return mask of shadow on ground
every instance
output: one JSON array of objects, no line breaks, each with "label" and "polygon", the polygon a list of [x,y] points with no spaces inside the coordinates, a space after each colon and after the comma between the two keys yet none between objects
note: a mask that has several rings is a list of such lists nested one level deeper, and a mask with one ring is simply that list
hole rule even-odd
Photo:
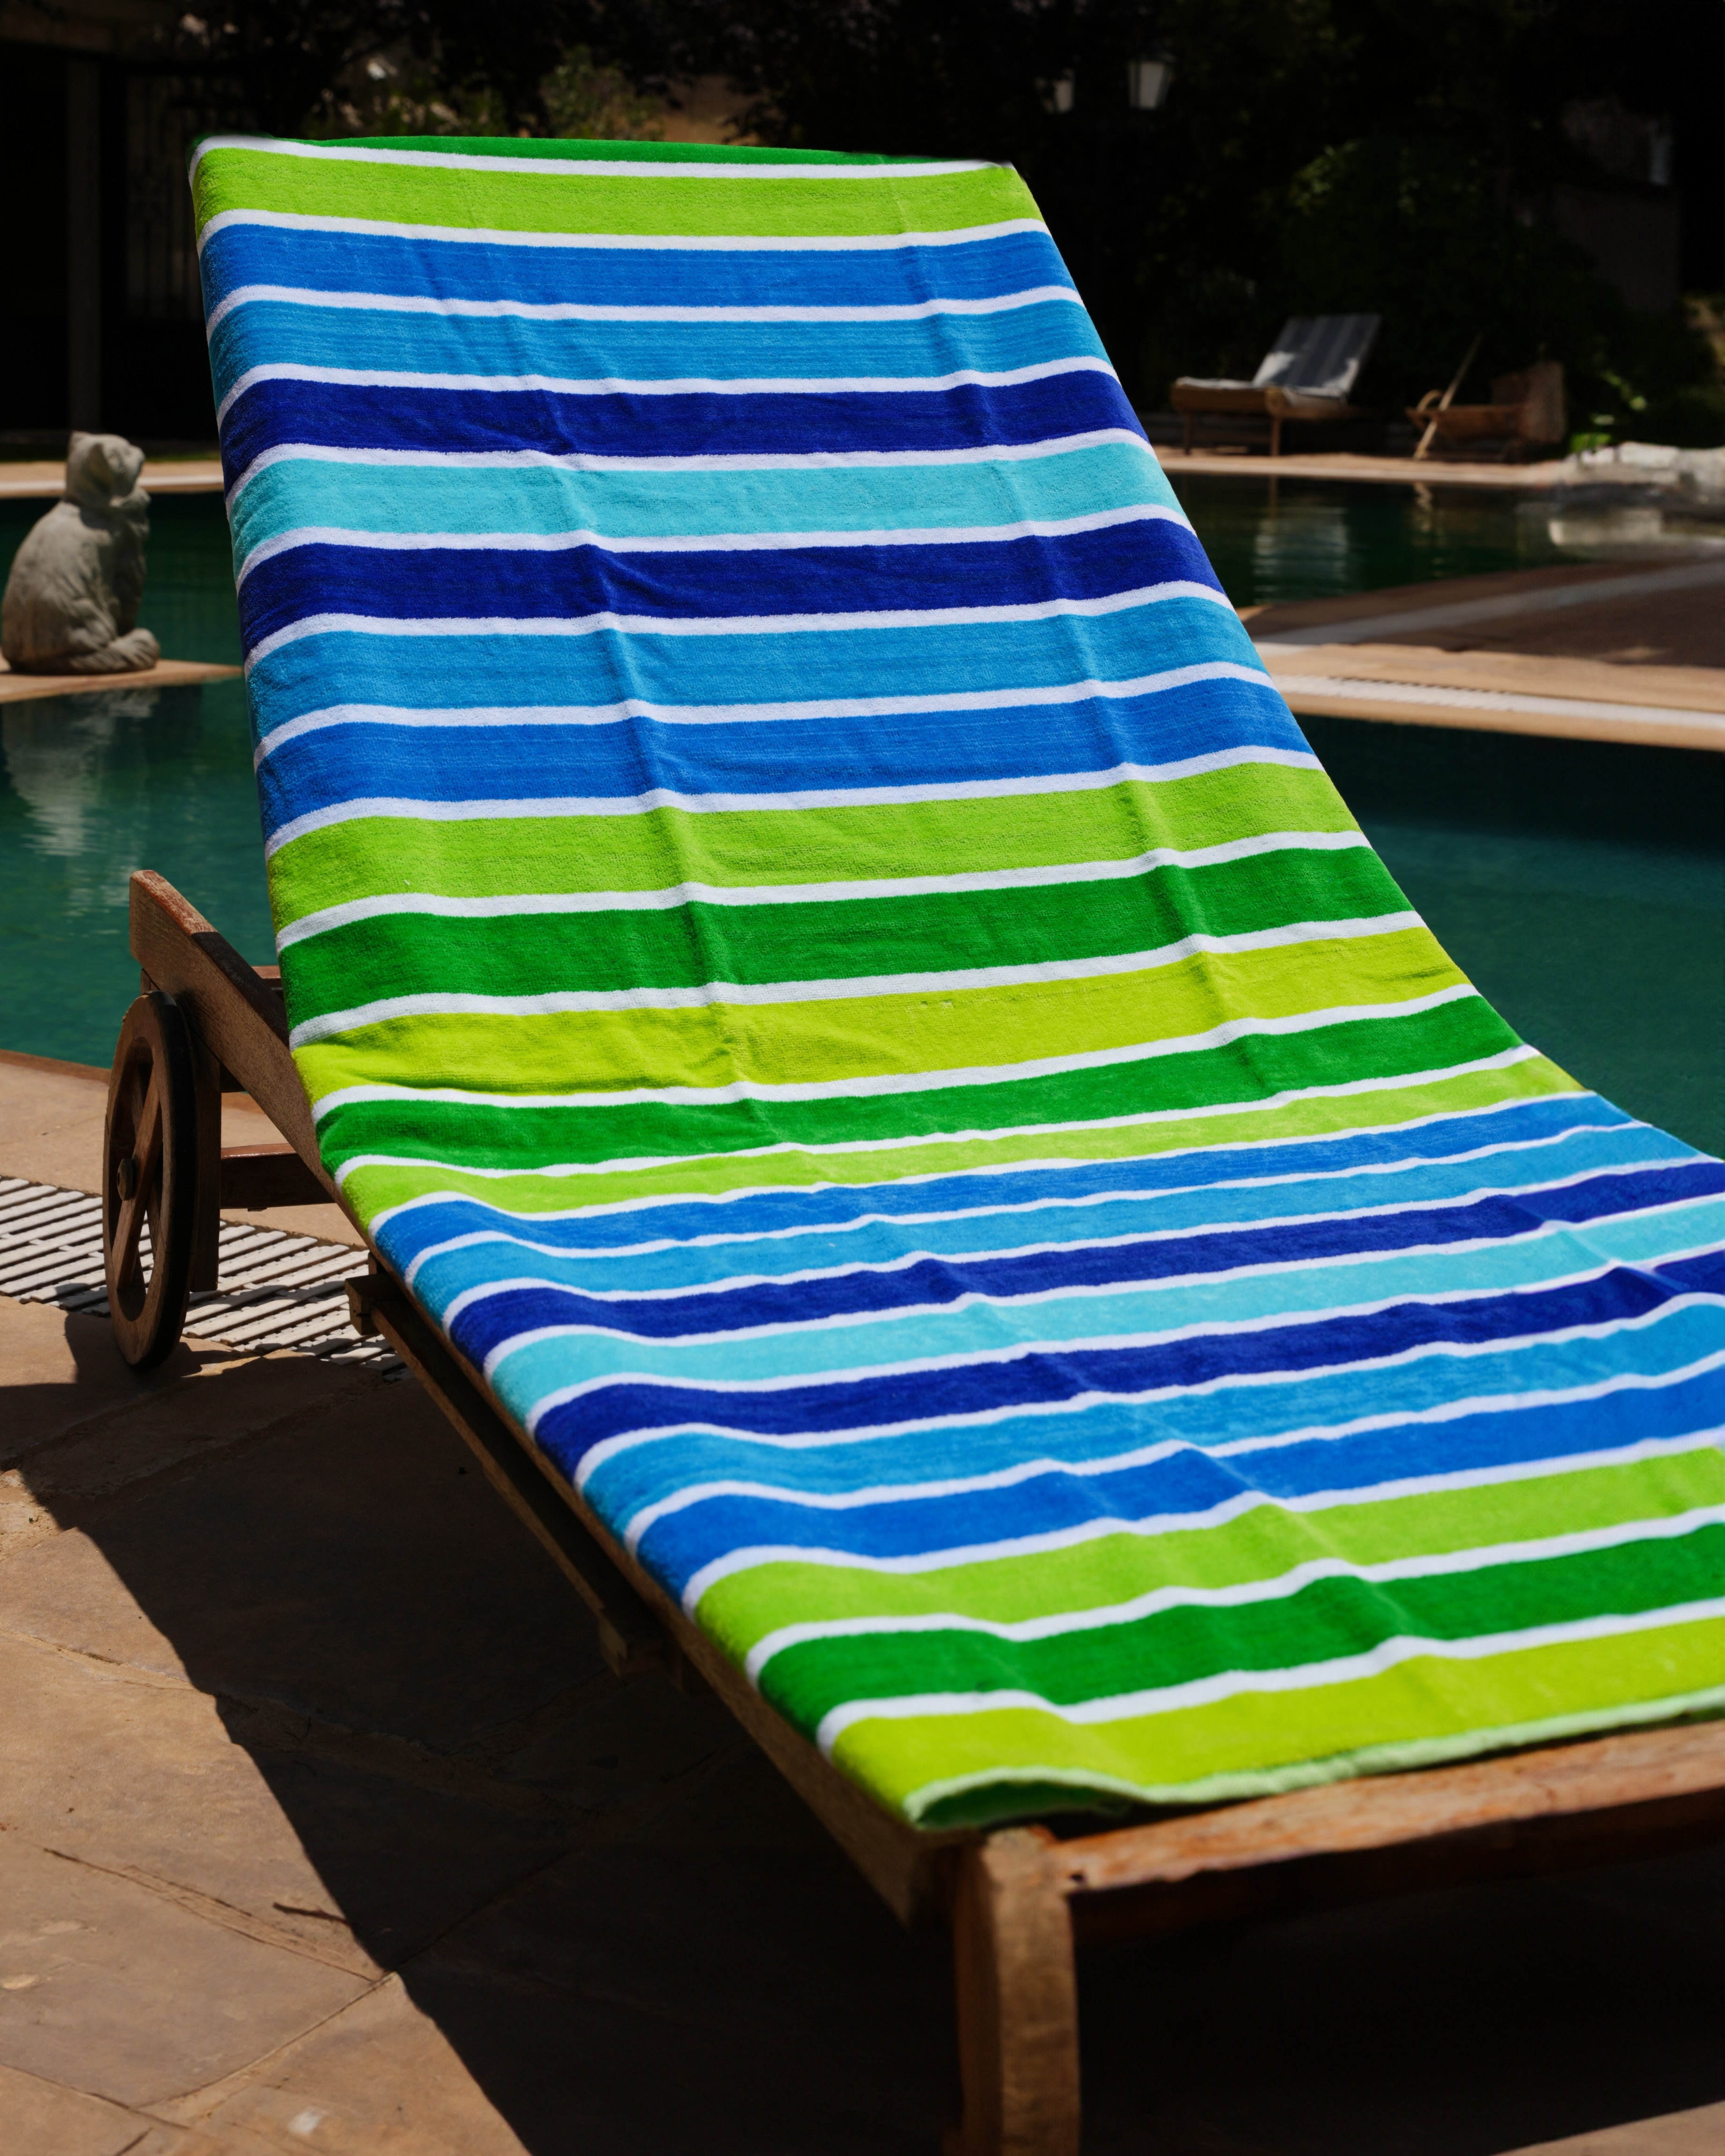
[{"label": "shadow on ground", "polygon": [[[8,1392],[23,1482],[60,1526],[0,1566],[0,1631],[78,1670],[116,1671],[147,1693],[133,1741],[80,1737],[77,1700],[62,1688],[45,1725],[65,1753],[54,1848],[82,1863],[171,1886],[187,1906],[316,1964],[334,1986],[331,2030],[392,1970],[531,2156],[932,2151],[957,2103],[942,1944],[905,1935],[721,1710],[652,1677],[619,1687],[598,1661],[585,1613],[414,1385],[280,1358],[229,1368],[186,1361],[129,1402],[105,1327],[69,1318],[64,1335],[98,1414],[68,1432],[27,1384]],[[1481,2156],[1725,2098],[1717,1855],[1708,1853],[1556,1879],[1454,1892],[1096,1956],[1083,1969],[1088,2151],[1276,2156]],[[487,2152],[510,2145],[494,2123],[439,2103],[406,2048],[331,2040],[318,2067],[316,2033],[276,2077],[280,2103],[362,2102],[409,2133],[378,2147]],[[151,1698],[208,1712],[211,1702],[232,1747],[172,1734]]]}]

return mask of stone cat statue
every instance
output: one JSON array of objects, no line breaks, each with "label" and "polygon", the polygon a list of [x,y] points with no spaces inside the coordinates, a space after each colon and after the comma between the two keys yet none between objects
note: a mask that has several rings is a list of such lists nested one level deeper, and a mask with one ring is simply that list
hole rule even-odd
[{"label": "stone cat statue", "polygon": [[136,625],[146,577],[145,543],[148,535],[148,498],[138,485],[144,452],[117,436],[74,432],[70,436],[64,499],[28,532],[16,555],[0,607],[0,651],[13,670],[35,674],[108,674],[149,669],[161,655],[156,636]]}]

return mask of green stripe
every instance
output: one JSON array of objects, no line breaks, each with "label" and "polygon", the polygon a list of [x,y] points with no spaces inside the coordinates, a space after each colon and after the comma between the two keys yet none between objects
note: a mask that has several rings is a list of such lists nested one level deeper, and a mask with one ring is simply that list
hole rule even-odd
[{"label": "green stripe", "polygon": [[1343,1659],[1401,1637],[1453,1641],[1698,1602],[1718,1594],[1725,1569],[1725,1526],[1709,1524],[1687,1534],[1390,1582],[1335,1577],[1240,1605],[1180,1605],[1130,1621],[1021,1641],[966,1630],[843,1635],[792,1645],[771,1661],[759,1681],[762,1695],[807,1734],[834,1708],[860,1700],[1019,1689],[1066,1707],[1203,1680],[1235,1671],[1287,1670]]},{"label": "green stripe", "polygon": [[1371,1765],[1404,1764],[1507,1744],[1599,1722],[1645,1720],[1725,1698],[1725,1625],[1707,1619],[1473,1658],[1416,1657],[1373,1676],[1286,1691],[1240,1693],[1210,1704],[1101,1725],[1070,1726],[1051,1714],[1014,1708],[955,1716],[863,1721],[845,1732],[833,1748],[834,1761],[886,1804],[936,1824],[941,1817],[918,1793],[962,1783],[1009,1791],[1014,1775],[1062,1779],[1080,1787],[1134,1792],[1149,1801],[1205,1802],[1334,1779]]},{"label": "green stripe", "polygon": [[[517,1168],[524,1158],[549,1163],[716,1152],[775,1144],[829,1145],[1132,1116],[1173,1109],[1238,1104],[1296,1089],[1446,1068],[1502,1052],[1516,1037],[1477,996],[1409,1016],[1345,1021],[1291,1036],[1255,1035],[1215,1048],[1043,1077],[839,1099],[742,1101],[690,1106],[645,1102],[618,1107],[500,1107],[424,1100],[354,1101],[330,1111],[319,1129],[324,1162],[333,1168],[357,1152],[381,1152],[477,1167]],[[298,1056],[302,1073],[316,1050]]]},{"label": "green stripe", "polygon": [[1221,1589],[1281,1577],[1301,1563],[1330,1555],[1361,1568],[1410,1556],[1434,1556],[1663,1518],[1725,1500],[1725,1459],[1710,1441],[1680,1454],[1363,1502],[1339,1503],[1291,1512],[1270,1502],[1215,1527],[1114,1535],[1052,1550],[904,1573],[845,1565],[774,1562],[724,1578],[706,1591],[697,1612],[701,1626],[740,1664],[760,1641],[783,1626],[867,1618],[964,1616],[1009,1624],[1120,1605],[1163,1588]]},{"label": "green stripe", "polygon": [[1294,849],[1197,868],[1165,866],[1129,879],[886,898],[721,906],[698,901],[661,910],[464,916],[419,913],[382,914],[331,928],[283,952],[283,971],[292,1022],[359,1007],[383,988],[389,996],[481,993],[508,998],[649,988],[697,988],[713,983],[753,985],[943,973],[963,989],[964,969],[1059,964],[1151,952],[1199,932],[1224,938],[1310,921],[1368,919],[1396,912],[1405,902],[1374,854],[1362,846],[1340,855]]},{"label": "green stripe", "polygon": [[692,813],[669,808],[633,815],[434,820],[362,817],[309,832],[278,850],[270,865],[277,929],[326,907],[377,894],[385,862],[388,889],[454,897],[664,890],[684,880],[748,886],[983,873],[1132,859],[1154,849],[1183,850],[1283,831],[1346,831],[1358,829],[1326,774],[1316,770],[1252,763],[1167,782],[1133,782],[1091,792],[811,809]]},{"label": "green stripe", "polygon": [[251,210],[461,229],[673,237],[860,238],[922,231],[950,231],[1038,216],[1029,192],[1010,167],[917,177],[724,180],[667,170],[646,177],[568,176],[305,158],[239,147],[207,151],[193,178],[198,230],[219,214]]},{"label": "green stripe", "polygon": [[[788,1149],[766,1153],[697,1155],[644,1168],[626,1166],[577,1175],[523,1171],[486,1177],[447,1163],[364,1166],[349,1173],[343,1191],[364,1220],[428,1193],[463,1193],[527,1219],[578,1206],[721,1194],[764,1187],[798,1188],[829,1183],[851,1187],[910,1177],[982,1172],[1029,1162],[1118,1159],[1221,1145],[1244,1146],[1363,1129],[1386,1130],[1422,1117],[1470,1112],[1504,1102],[1579,1092],[1577,1083],[1543,1057],[1531,1055],[1504,1068],[1440,1077],[1392,1090],[1297,1101],[1266,1111],[1233,1111],[1086,1128],[1052,1127],[1011,1133],[824,1152]],[[399,1152],[385,1134],[377,1149]]]},{"label": "green stripe", "polygon": [[[930,1074],[988,1071],[1073,1055],[1111,1056],[1164,1041],[1175,1060],[1196,1051],[1174,1047],[1227,1021],[1301,1019],[1334,1009],[1393,1005],[1457,985],[1461,978],[1424,927],[1227,952],[1200,952],[1170,964],[1099,977],[755,1005],[717,1002],[691,1007],[520,1014],[435,1012],[369,1023],[297,1051],[297,1063],[314,1102],[335,1088],[416,1072],[437,1074],[432,1083],[504,1095],[721,1088],[742,1081],[767,1087],[876,1081],[914,1082]],[[585,1116],[625,1112],[583,1103]],[[516,1126],[526,1139],[530,1111],[517,1111]]]}]

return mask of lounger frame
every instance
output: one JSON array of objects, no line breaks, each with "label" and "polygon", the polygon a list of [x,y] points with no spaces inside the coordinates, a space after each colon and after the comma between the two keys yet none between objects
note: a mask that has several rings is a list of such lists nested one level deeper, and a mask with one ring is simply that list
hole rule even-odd
[{"label": "lounger frame", "polygon": [[[604,1656],[620,1676],[660,1667],[679,1683],[703,1682],[725,1702],[903,1922],[943,1918],[952,1933],[964,2118],[947,2138],[947,2156],[1078,2156],[1081,2084],[1074,1944],[1182,1929],[1218,1919],[1280,1916],[1416,1889],[1645,1856],[1725,1837],[1725,1722],[1679,1723],[1510,1753],[1463,1765],[1335,1782],[1286,1795],[1160,1816],[1099,1833],[1076,1820],[997,1830],[923,1832],[886,1813],[778,1715],[494,1407],[470,1365],[423,1317],[375,1251],[374,1270],[351,1291],[356,1323],[387,1338],[471,1448],[490,1481],[554,1558],[595,1614]],[[213,1287],[220,1208],[331,1201],[349,1210],[321,1164],[274,968],[254,968],[162,878],[142,870],[131,877],[130,932],[145,991],[121,1035],[104,1167],[105,1238],[117,1337],[134,1363],[159,1360],[177,1337],[185,1304],[125,1320],[116,1290],[130,1276],[137,1305],[137,1236],[148,1207],[161,1277]],[[281,1147],[220,1149],[221,1091],[246,1091],[283,1133]],[[146,1082],[137,1040],[157,1042]]]}]

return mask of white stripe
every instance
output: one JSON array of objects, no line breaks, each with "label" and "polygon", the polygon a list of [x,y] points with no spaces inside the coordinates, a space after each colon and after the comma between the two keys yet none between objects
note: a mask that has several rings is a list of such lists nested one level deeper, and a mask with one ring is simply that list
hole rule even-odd
[{"label": "white stripe", "polygon": [[430,822],[544,818],[562,820],[574,817],[647,814],[666,808],[688,814],[748,813],[906,804],[923,802],[1015,798],[1105,790],[1127,783],[1150,783],[1253,762],[1314,770],[1322,768],[1311,752],[1250,747],[1158,766],[1120,765],[1102,772],[998,780],[745,794],[723,793],[685,794],[658,787],[635,796],[567,797],[495,801],[430,802],[403,797],[361,798],[310,811],[279,826],[265,842],[265,857],[308,833],[351,821],[384,817]]},{"label": "white stripe", "polygon": [[206,331],[212,334],[228,314],[246,305],[265,303],[326,309],[429,315],[444,317],[619,323],[862,324],[924,321],[944,316],[988,316],[1054,302],[1082,305],[1079,295],[1070,285],[1045,285],[978,299],[942,297],[916,302],[861,305],[625,305],[583,302],[534,302],[507,298],[480,300],[449,298],[429,293],[402,294],[257,284],[235,287],[207,316]]},{"label": "white stripe", "polygon": [[1284,831],[1188,850],[1162,848],[1125,860],[1071,863],[997,871],[819,883],[727,886],[691,880],[657,890],[469,897],[408,891],[384,894],[341,902],[300,916],[277,933],[278,952],[318,935],[367,920],[421,915],[465,920],[675,910],[694,903],[737,908],[886,900],[1127,880],[1166,869],[1194,870],[1283,851],[1370,850],[1363,833]]},{"label": "white stripe", "polygon": [[236,400],[261,383],[295,380],[321,385],[508,394],[532,392],[581,397],[716,395],[728,396],[942,393],[963,386],[1012,387],[1088,371],[1113,379],[1113,369],[1105,357],[1076,353],[1063,358],[1002,371],[963,367],[937,377],[896,376],[639,378],[622,377],[563,377],[531,373],[498,375],[367,368],[353,369],[285,362],[266,363],[245,370],[222,399],[215,413],[219,431]]},{"label": "white stripe", "polygon": [[579,616],[413,618],[331,613],[305,617],[260,639],[246,655],[246,671],[290,644],[326,634],[350,634],[403,638],[510,637],[574,638],[603,634],[683,638],[848,633],[1028,624],[1068,618],[1097,619],[1180,599],[1201,599],[1234,616],[1224,593],[1209,586],[1189,580],[1174,579],[1090,600],[1065,598],[1004,605],[863,610],[855,612],[697,617],[624,614],[605,609]]},{"label": "white stripe", "polygon": [[[1492,1055],[1424,1071],[1289,1090],[1259,1099],[1065,1122],[833,1142],[784,1141],[714,1156],[624,1156],[600,1162],[552,1163],[501,1168],[472,1167],[424,1155],[354,1154],[333,1172],[339,1187],[357,1169],[379,1168],[467,1175],[481,1183],[511,1180],[614,1177],[670,1168],[686,1169],[705,1159],[731,1164],[786,1154],[816,1158],[854,1154],[991,1144],[1030,1137],[1054,1142],[1063,1134],[1171,1124],[1276,1111],[1307,1101],[1406,1090],[1512,1067],[1517,1063],[1539,1060],[1539,1051],[1522,1043]],[[1505,1106],[1525,1106],[1525,1096],[1517,1096]],[[1293,1142],[1279,1137],[1266,1143]]]},{"label": "white stripe", "polygon": [[475,171],[501,175],[526,173],[557,177],[672,178],[918,178],[1012,169],[990,161],[897,161],[878,164],[782,163],[763,161],[698,162],[655,158],[628,159],[537,158],[467,152],[441,153],[357,146],[347,143],[290,141],[267,136],[234,134],[206,136],[193,151],[187,170],[193,179],[205,156],[214,151],[235,151],[276,156],[300,161]]},{"label": "white stripe", "polygon": [[[758,1686],[761,1672],[778,1654],[791,1647],[829,1640],[921,1634],[971,1633],[1018,1644],[1065,1637],[1128,1625],[1176,1608],[1235,1609],[1285,1600],[1326,1579],[1354,1580],[1367,1584],[1470,1574],[1500,1566],[1602,1552],[1640,1542],[1677,1539],[1725,1519],[1725,1507],[1708,1505],[1682,1512],[1525,1540],[1362,1564],[1332,1556],[1308,1559],[1279,1574],[1210,1589],[1183,1584],[1156,1589],[1122,1603],[1005,1623],[952,1613],[856,1617],[789,1624],[766,1635],[750,1650],[744,1672]],[[1230,1508],[1231,1516],[1266,1507],[1296,1512],[1315,1508],[1298,1502],[1279,1507],[1277,1500],[1255,1492],[1254,1499]]]},{"label": "white stripe", "polygon": [[[528,1213],[501,1206],[487,1207],[509,1227],[474,1230],[424,1248],[409,1265],[403,1278],[411,1286],[420,1266],[438,1254],[482,1243],[498,1242],[551,1256],[605,1260],[630,1259],[672,1250],[711,1250],[732,1244],[782,1244],[810,1235],[834,1238],[875,1226],[914,1228],[976,1219],[1007,1219],[1055,1212],[1075,1215],[1103,1206],[1237,1191],[1265,1190],[1415,1173],[1550,1149],[1581,1134],[1647,1127],[1614,1124],[1577,1124],[1536,1137],[1508,1139],[1442,1156],[1408,1155],[1262,1176],[1241,1175],[1213,1181],[1135,1188],[1128,1183],[1076,1195],[1061,1194],[1016,1202],[927,1209],[907,1202],[897,1211],[885,1209],[886,1190],[913,1195],[939,1183],[1060,1172],[1076,1165],[1070,1158],[978,1163],[975,1168],[930,1171],[881,1183],[759,1183],[716,1194],[697,1189]],[[706,1207],[721,1225],[693,1235],[655,1237],[631,1244],[538,1242],[531,1231],[558,1221],[614,1220],[669,1207]],[[721,1224],[731,1208],[766,1197],[791,1200],[840,1192],[870,1193],[879,1209],[836,1219],[822,1218],[774,1228],[730,1227]],[[1174,1148],[1154,1156],[1159,1162],[1233,1153],[1244,1158],[1271,1145],[1324,1144],[1326,1139],[1258,1139],[1226,1142],[1212,1148]],[[372,1235],[398,1216],[447,1204],[482,1204],[462,1191],[424,1193],[370,1216]],[[1581,1172],[1617,1173],[1681,1163],[1692,1157],[1677,1140],[1665,1140],[1671,1150]],[[1452,1111],[1396,1127],[1397,1134],[1455,1118]],[[1485,1116],[1527,1105],[1511,1099],[1474,1112]],[[1147,1164],[1142,1158],[1117,1163],[1127,1171]]]},{"label": "white stripe", "polygon": [[1095,429],[1023,444],[927,450],[716,453],[655,455],[514,449],[504,451],[350,449],[312,443],[282,443],[259,453],[234,481],[225,497],[230,509],[249,480],[281,461],[302,460],[377,468],[407,467],[432,470],[542,469],[593,473],[628,471],[685,473],[814,470],[874,470],[1030,461],[1106,446],[1124,446],[1141,454],[1160,472],[1153,450],[1139,429],[1122,427]]},{"label": "white stripe", "polygon": [[366,1004],[320,1014],[293,1027],[289,1045],[295,1051],[360,1029],[408,1017],[480,1014],[526,1018],[587,1014],[802,1006],[836,1001],[980,993],[1005,988],[1132,977],[1174,966],[1200,952],[1229,954],[1376,937],[1423,927],[1420,916],[1409,910],[1379,916],[1305,921],[1226,937],[1197,932],[1163,946],[1123,954],[1010,965],[754,983],[711,979],[687,988],[636,988],[609,991],[565,991],[515,997],[443,991],[375,998]]},{"label": "white stripe", "polygon": [[740,1079],[721,1086],[626,1087],[610,1091],[551,1094],[500,1093],[447,1086],[416,1087],[382,1083],[344,1086],[321,1096],[313,1109],[319,1122],[338,1107],[364,1101],[437,1101],[517,1109],[624,1106],[645,1104],[713,1105],[749,1100],[778,1101],[861,1098],[996,1085],[1087,1070],[1127,1067],[1140,1062],[1194,1052],[1245,1038],[1287,1035],[1348,1023],[1419,1014],[1479,993],[1471,983],[1461,982],[1419,997],[1378,1004],[1332,1006],[1280,1018],[1248,1017],[1226,1020],[1203,1032],[1142,1044],[1004,1065],[779,1084]]},{"label": "white stripe", "polygon": [[[633,696],[598,706],[429,708],[348,704],[321,708],[284,722],[263,737],[254,755],[254,767],[285,742],[326,726],[353,724],[453,728],[603,726],[639,718],[678,725],[757,724],[817,720],[826,721],[948,712],[1062,706],[1101,699],[1130,700],[1214,680],[1238,680],[1275,694],[1267,677],[1253,664],[1214,659],[1141,676],[1108,680],[1089,678],[1057,685],[885,696],[711,705],[675,705]],[[1180,760],[1163,765],[1117,767],[1181,777],[1252,758],[1317,767],[1310,753],[1255,747]],[[1065,788],[1070,776],[979,783],[1005,785],[1015,791]],[[775,795],[746,798],[763,802],[813,797]]]},{"label": "white stripe", "polygon": [[619,555],[796,551],[814,548],[907,547],[1002,543],[1031,537],[1065,537],[1139,522],[1167,522],[1190,531],[1189,521],[1179,509],[1157,504],[1138,503],[1064,519],[1023,519],[999,525],[786,531],[682,533],[673,536],[614,536],[583,526],[547,534],[490,530],[397,532],[322,526],[298,526],[264,540],[247,556],[236,580],[242,584],[253,568],[288,551],[314,545],[391,551],[557,552],[587,547]]},{"label": "white stripe", "polygon": [[251,208],[224,209],[208,220],[198,233],[199,255],[211,239],[233,226],[401,239],[419,243],[626,251],[768,254],[893,252],[979,244],[1029,234],[1046,237],[1046,227],[1040,218],[1014,218],[956,228],[839,237],[751,234],[689,235],[528,231],[480,227],[459,227]]},{"label": "white stripe", "polygon": [[1401,1635],[1364,1653],[1286,1670],[1228,1672],[1217,1676],[1070,1705],[1055,1704],[1032,1692],[1005,1688],[985,1693],[927,1695],[852,1702],[829,1712],[817,1729],[817,1743],[829,1754],[845,1732],[862,1721],[949,1717],[1021,1707],[1041,1712],[1074,1727],[1094,1726],[1213,1704],[1243,1696],[1287,1693],[1357,1681],[1414,1660],[1476,1661],[1543,1647],[1621,1636],[1725,1616],[1725,1599],[1714,1599],[1629,1615],[1618,1614],[1453,1640]]}]

